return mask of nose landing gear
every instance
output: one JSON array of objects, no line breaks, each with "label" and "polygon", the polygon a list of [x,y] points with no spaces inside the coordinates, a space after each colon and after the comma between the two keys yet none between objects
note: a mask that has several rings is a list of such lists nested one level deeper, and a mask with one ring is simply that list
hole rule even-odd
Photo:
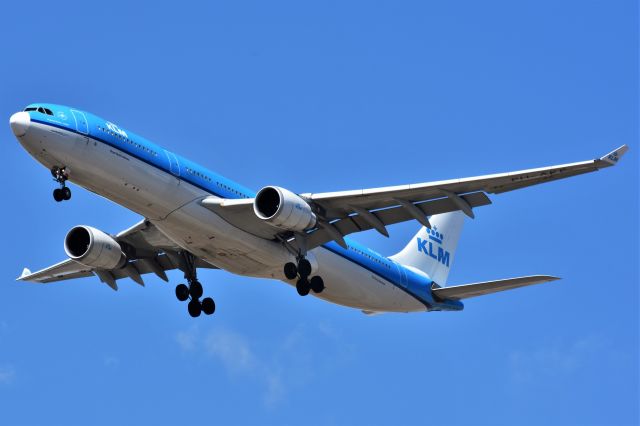
[{"label": "nose landing gear", "polygon": [[291,262],[286,263],[284,266],[284,273],[286,278],[290,280],[298,278],[296,285],[296,290],[300,296],[307,296],[311,290],[312,291],[317,294],[321,293],[325,288],[323,280],[321,277],[316,275],[309,279],[309,275],[311,275],[312,269],[311,263],[305,258],[301,256],[299,257],[297,265]]},{"label": "nose landing gear", "polygon": [[68,178],[68,171],[65,167],[61,167],[55,166],[51,169],[51,173],[54,179],[60,186],[60,188],[56,188],[53,192],[53,197],[56,202],[60,202],[64,200],[69,200],[71,197],[71,191],[66,185],[66,181]]}]

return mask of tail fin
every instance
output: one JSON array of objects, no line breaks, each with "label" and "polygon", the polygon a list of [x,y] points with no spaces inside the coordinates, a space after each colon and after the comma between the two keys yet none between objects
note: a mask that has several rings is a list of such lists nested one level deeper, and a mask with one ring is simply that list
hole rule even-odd
[{"label": "tail fin", "polygon": [[445,286],[454,258],[455,252],[464,222],[464,214],[460,211],[431,216],[429,220],[433,228],[422,227],[405,248],[391,258],[401,264],[419,269],[424,272],[435,282],[441,286]]}]

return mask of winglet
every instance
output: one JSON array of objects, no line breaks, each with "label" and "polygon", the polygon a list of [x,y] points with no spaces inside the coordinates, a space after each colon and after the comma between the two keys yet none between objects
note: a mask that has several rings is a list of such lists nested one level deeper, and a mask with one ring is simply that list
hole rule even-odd
[{"label": "winglet", "polygon": [[613,151],[600,158],[600,160],[605,162],[609,164],[610,165],[615,165],[619,160],[628,150],[628,146],[625,144]]},{"label": "winglet", "polygon": [[30,275],[31,275],[31,271],[27,268],[25,267],[22,272],[20,276],[15,280],[22,280],[26,277]]}]

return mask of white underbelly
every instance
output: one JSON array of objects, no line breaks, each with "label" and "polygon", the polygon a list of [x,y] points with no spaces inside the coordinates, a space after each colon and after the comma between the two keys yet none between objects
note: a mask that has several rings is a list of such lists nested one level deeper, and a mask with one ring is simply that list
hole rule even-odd
[{"label": "white underbelly", "polygon": [[160,221],[152,221],[162,232],[179,245],[216,266],[234,273],[249,276],[269,278],[283,278],[282,268],[285,263],[294,261],[294,257],[280,243],[263,239],[241,230],[230,224],[219,216],[199,204],[199,199],[176,210]]},{"label": "white underbelly", "polygon": [[[190,186],[186,188],[178,178],[170,174],[112,147],[94,140],[90,140],[85,151],[81,163],[72,168],[71,179],[82,186],[134,211],[152,220],[162,220],[174,210],[202,196],[201,191]],[[108,161],[108,167],[104,166]]]}]

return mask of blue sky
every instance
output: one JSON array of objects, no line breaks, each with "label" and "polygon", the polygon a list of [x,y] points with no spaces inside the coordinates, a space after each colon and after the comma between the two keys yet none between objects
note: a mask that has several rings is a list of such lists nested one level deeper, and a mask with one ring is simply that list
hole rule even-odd
[{"label": "blue sky", "polygon": [[[395,2],[146,2],[7,2],[0,17],[0,109],[5,177],[1,217],[6,225],[0,271],[0,425],[251,424],[625,425],[638,423],[638,233],[638,7],[635,1],[612,2],[581,1]],[[14,282],[24,265],[36,269],[63,259],[62,237],[74,224],[89,224],[114,233],[138,221],[138,215],[77,187],[71,203],[54,203],[49,173],[27,155],[9,131],[8,117],[36,100],[65,104],[95,113],[252,188],[274,183],[298,192],[327,191],[455,178],[591,159],[627,142],[631,150],[617,168],[493,197],[493,205],[477,209],[475,221],[467,221],[449,282],[454,284],[540,273],[562,276],[562,281],[468,301],[462,313],[363,315],[358,311],[298,296],[294,289],[278,282],[237,277],[223,271],[201,272],[206,292],[216,297],[218,309],[215,316],[192,320],[172,292],[181,274],[171,273],[171,286],[151,277],[144,289],[127,280],[116,293],[93,278],[43,287]],[[392,227],[390,240],[369,232],[355,238],[388,255],[403,247],[419,225],[410,223]]]}]

